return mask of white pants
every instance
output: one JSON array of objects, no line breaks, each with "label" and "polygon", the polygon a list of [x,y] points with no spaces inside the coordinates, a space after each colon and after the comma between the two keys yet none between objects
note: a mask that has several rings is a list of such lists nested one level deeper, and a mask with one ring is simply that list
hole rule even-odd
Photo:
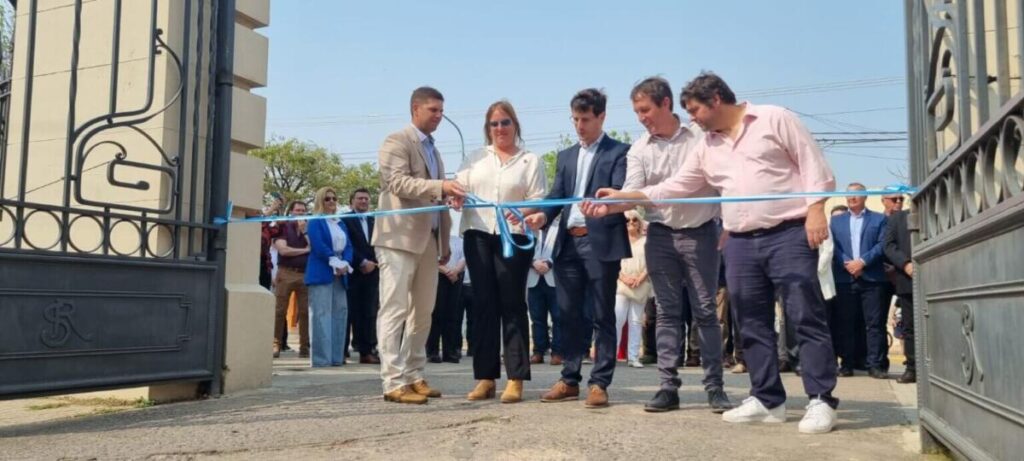
[{"label": "white pants", "polygon": [[628,361],[634,361],[638,360],[641,341],[642,329],[642,319],[644,304],[638,301],[633,300],[624,295],[616,295],[615,311],[616,315],[616,327],[617,347],[621,345],[622,330],[628,315],[629,325],[627,355]]},{"label": "white pants", "polygon": [[430,329],[437,288],[437,251],[435,245],[427,245],[426,251],[422,254],[384,248],[376,248],[376,252],[380,274],[380,307],[377,320],[378,347],[381,364],[381,373],[384,393],[389,392],[422,379],[426,360],[425,345]]}]

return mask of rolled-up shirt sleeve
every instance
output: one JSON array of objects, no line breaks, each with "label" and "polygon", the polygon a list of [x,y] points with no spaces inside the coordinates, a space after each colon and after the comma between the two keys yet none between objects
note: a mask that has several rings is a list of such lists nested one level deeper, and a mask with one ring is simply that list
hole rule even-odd
[{"label": "rolled-up shirt sleeve", "polygon": [[703,148],[699,147],[692,154],[687,156],[683,163],[676,173],[667,179],[656,184],[643,187],[639,189],[648,199],[653,201],[686,197],[696,194],[708,185],[702,164],[701,158],[704,153]]},{"label": "rolled-up shirt sleeve", "polygon": [[[782,111],[778,121],[777,132],[786,150],[798,168],[804,192],[833,192],[836,187],[835,177],[820,148],[807,129],[791,111]],[[805,199],[808,205],[821,201],[821,197],[810,197]]]}]

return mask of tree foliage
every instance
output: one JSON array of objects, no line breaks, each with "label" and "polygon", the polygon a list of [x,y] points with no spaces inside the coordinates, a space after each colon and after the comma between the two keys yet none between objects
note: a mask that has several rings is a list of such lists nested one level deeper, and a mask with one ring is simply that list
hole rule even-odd
[{"label": "tree foliage", "polygon": [[344,165],[339,156],[314,143],[291,138],[273,138],[263,148],[252,150],[250,154],[263,160],[266,164],[263,181],[264,191],[268,193],[275,192],[285,197],[286,201],[297,200],[311,200],[317,189],[328,185],[335,188],[343,205],[347,203],[348,193],[363,186],[371,191],[372,203],[375,203],[379,187],[379,177],[376,167],[370,163],[351,165]]}]

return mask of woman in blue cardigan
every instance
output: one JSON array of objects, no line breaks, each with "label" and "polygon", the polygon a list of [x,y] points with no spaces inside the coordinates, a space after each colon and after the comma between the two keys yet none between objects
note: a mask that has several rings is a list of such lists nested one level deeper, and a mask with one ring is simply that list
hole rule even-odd
[{"label": "woman in blue cardigan", "polygon": [[[307,232],[310,248],[304,280],[308,287],[311,342],[311,367],[341,366],[344,362],[343,355],[348,308],[346,295],[347,275],[352,272],[352,261],[353,249],[345,229],[338,218],[310,219]],[[313,214],[320,215],[334,215],[337,211],[337,194],[333,188],[323,187],[316,192]]]}]

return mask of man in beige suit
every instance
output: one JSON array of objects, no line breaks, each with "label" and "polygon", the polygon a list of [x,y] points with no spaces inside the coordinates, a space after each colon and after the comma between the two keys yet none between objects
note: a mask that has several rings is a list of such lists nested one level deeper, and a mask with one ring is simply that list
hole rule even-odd
[{"label": "man in beige suit", "polygon": [[[428,397],[440,397],[440,391],[431,388],[423,378],[423,370],[426,362],[425,343],[429,333],[436,292],[436,273],[438,264],[445,264],[450,256],[449,241],[451,222],[447,211],[378,217],[372,239],[380,272],[380,307],[377,323],[378,343],[385,401],[425,404]],[[452,198],[457,206],[466,193],[458,182],[446,180],[443,162],[431,136],[442,120],[444,99],[440,92],[430,87],[420,87],[411,96],[412,125],[388,136],[379,152],[379,167],[381,178],[379,210],[397,210],[438,205],[446,198]]]}]

